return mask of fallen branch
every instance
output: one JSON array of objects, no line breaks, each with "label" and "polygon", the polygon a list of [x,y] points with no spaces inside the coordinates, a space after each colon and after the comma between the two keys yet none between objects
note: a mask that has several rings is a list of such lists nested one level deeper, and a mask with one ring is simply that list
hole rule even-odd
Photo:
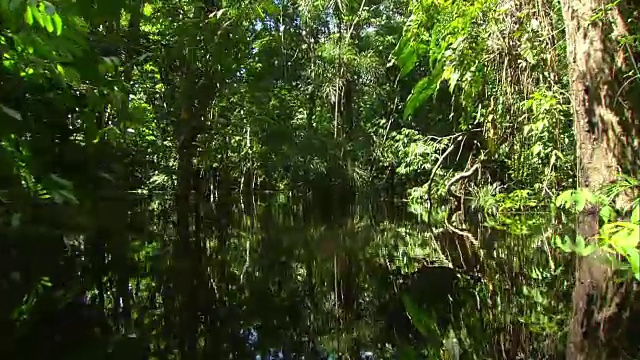
[{"label": "fallen branch", "polygon": [[432,184],[436,174],[442,164],[444,160],[448,155],[454,149],[456,144],[462,139],[462,134],[458,134],[454,140],[454,143],[450,145],[448,149],[441,155],[438,161],[434,167],[431,173],[429,180],[427,184],[427,206],[428,204],[427,219],[426,219],[428,227],[431,229],[430,221],[431,217],[432,210],[431,189]]},{"label": "fallen branch", "polygon": [[[452,186],[463,179],[469,177],[476,171],[480,169],[480,163],[476,163],[475,165],[468,170],[464,172],[460,173],[447,182],[446,187],[446,192],[451,195],[455,197],[459,197],[462,196],[457,194],[452,190]],[[475,237],[469,232],[459,229],[452,225],[449,220],[454,214],[452,213],[445,218],[445,224],[447,229],[463,237],[477,248],[479,247],[479,244]]]}]

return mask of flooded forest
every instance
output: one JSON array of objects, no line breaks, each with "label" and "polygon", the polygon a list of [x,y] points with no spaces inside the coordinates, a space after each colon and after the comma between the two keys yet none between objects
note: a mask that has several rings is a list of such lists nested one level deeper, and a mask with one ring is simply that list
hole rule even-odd
[{"label": "flooded forest", "polygon": [[0,0],[0,360],[271,360],[441,360],[603,360],[640,359],[640,165],[640,5],[631,0]]}]

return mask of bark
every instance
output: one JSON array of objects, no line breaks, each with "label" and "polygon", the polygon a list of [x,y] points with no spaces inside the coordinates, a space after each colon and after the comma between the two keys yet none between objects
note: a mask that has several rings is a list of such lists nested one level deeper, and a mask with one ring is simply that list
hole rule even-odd
[{"label": "bark", "polygon": [[[637,176],[638,137],[637,106],[631,102],[637,89],[625,83],[624,76],[628,71],[627,61],[629,53],[618,45],[618,40],[629,32],[620,8],[614,8],[606,13],[601,12],[607,5],[605,0],[561,0],[567,39],[568,60],[575,125],[578,159],[578,178],[579,186],[595,190],[613,181],[620,172]],[[628,305],[633,292],[631,284],[614,282],[612,269],[603,254],[598,253],[577,260],[576,277],[572,302],[573,308],[566,354],[566,359],[622,359],[628,339],[624,335],[630,313]],[[592,239],[598,233],[599,223],[597,208],[589,208],[579,216],[577,233],[587,239]],[[600,14],[599,18],[593,19],[594,14]]]}]

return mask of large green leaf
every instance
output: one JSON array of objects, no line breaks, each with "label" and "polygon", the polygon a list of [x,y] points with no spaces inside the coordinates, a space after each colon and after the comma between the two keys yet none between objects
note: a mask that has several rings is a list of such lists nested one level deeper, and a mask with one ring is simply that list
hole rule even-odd
[{"label": "large green leaf", "polygon": [[436,78],[432,76],[428,76],[419,81],[413,89],[411,94],[407,100],[403,116],[405,120],[409,118],[419,106],[423,104],[428,98],[434,94],[437,89],[439,83]]},{"label": "large green leaf", "polygon": [[425,338],[432,339],[439,335],[433,316],[429,313],[419,308],[408,295],[404,294],[401,297],[406,310],[412,322],[412,323]]}]

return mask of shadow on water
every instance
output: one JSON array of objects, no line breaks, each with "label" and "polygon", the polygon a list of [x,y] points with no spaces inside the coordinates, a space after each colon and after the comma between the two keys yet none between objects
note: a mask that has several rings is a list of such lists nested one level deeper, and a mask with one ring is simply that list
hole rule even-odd
[{"label": "shadow on water", "polygon": [[22,268],[3,269],[8,279],[18,273],[30,275],[11,284],[3,283],[5,289],[28,294],[22,299],[9,300],[2,306],[11,308],[14,321],[5,326],[14,336],[13,346],[6,347],[14,359],[98,358],[110,359],[183,358],[190,339],[198,345],[194,358],[283,359],[393,358],[402,352],[402,358],[440,358],[446,349],[451,358],[474,358],[475,347],[488,354],[525,346],[515,341],[530,341],[535,336],[516,333],[519,319],[495,319],[511,315],[504,306],[518,306],[520,298],[500,298],[504,293],[491,287],[504,286],[522,289],[515,279],[498,278],[519,269],[495,270],[503,266],[518,266],[498,255],[481,275],[459,269],[448,254],[452,236],[441,232],[435,235],[400,203],[336,196],[293,196],[283,193],[261,193],[252,198],[230,199],[223,205],[207,202],[198,203],[192,227],[193,238],[187,259],[177,258],[172,198],[153,197],[127,201],[125,217],[109,216],[120,203],[103,202],[84,216],[103,220],[76,225],[75,231],[57,235],[43,232],[51,241],[61,241],[36,272],[28,270],[40,259],[33,248],[20,246],[19,238],[35,236],[26,228],[9,232],[11,256],[34,261],[23,261]]}]

